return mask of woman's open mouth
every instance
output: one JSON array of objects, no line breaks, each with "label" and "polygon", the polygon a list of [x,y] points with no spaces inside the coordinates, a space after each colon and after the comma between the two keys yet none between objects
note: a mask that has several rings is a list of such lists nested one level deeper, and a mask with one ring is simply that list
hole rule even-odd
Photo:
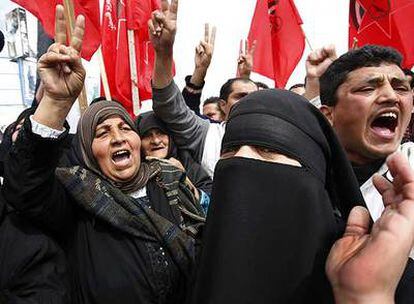
[{"label": "woman's open mouth", "polygon": [[119,150],[112,154],[112,160],[115,165],[119,167],[124,167],[129,165],[129,163],[131,156],[131,152],[127,150]]},{"label": "woman's open mouth", "polygon": [[165,149],[165,147],[161,146],[157,147],[155,147],[151,149],[151,152],[153,152]]}]

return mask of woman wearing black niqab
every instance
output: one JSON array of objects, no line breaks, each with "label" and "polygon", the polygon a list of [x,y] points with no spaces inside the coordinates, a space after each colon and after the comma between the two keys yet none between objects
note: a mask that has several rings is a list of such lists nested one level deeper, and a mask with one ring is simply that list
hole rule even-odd
[{"label": "woman wearing black niqab", "polygon": [[[216,167],[212,198],[205,231],[203,248],[192,303],[333,303],[333,296],[324,272],[325,260],[333,243],[343,232],[343,223],[353,206],[364,203],[351,168],[341,147],[329,124],[318,110],[297,94],[280,90],[264,90],[250,94],[238,102],[231,111],[222,145],[222,155],[229,158],[220,160]],[[242,154],[240,147],[250,149],[251,155]],[[280,157],[292,164],[279,163]]]}]

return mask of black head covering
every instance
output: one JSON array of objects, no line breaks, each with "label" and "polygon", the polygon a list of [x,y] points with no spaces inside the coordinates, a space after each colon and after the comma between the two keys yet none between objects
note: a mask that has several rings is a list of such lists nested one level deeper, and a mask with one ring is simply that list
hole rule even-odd
[{"label": "black head covering", "polygon": [[2,142],[0,144],[0,176],[3,176],[4,172],[4,162],[7,154],[12,146],[12,135],[14,131],[16,124],[14,121],[13,123],[8,126],[5,130],[3,134]]},{"label": "black head covering", "polygon": [[177,148],[167,127],[155,114],[156,113],[152,112],[147,112],[139,115],[135,122],[136,127],[140,136],[141,137],[145,136],[146,133],[152,129],[156,128],[160,130],[165,134],[169,135],[169,142],[168,153],[166,158],[170,158],[172,157],[177,158]]},{"label": "black head covering", "polygon": [[5,42],[5,38],[3,33],[4,32],[0,31],[0,52],[2,52]]},{"label": "black head covering", "polygon": [[4,168],[3,164],[7,155],[13,144],[12,140],[12,136],[15,131],[16,128],[20,121],[21,121],[33,114],[35,113],[36,107],[30,107],[21,112],[16,120],[7,127],[3,135],[3,138],[0,144],[0,177],[1,175],[2,177]]},{"label": "black head covering", "polygon": [[263,90],[249,95],[244,98],[242,103],[238,103],[231,112],[226,127],[226,132],[222,144],[222,150],[243,144],[262,146],[276,150],[297,160],[313,174],[325,183],[331,199],[345,218],[347,218],[351,209],[358,202],[362,203],[363,199],[353,172],[345,153],[334,131],[325,117],[322,113],[301,96],[285,90]]},{"label": "black head covering", "polygon": [[246,158],[235,157],[219,161],[215,171],[212,198],[204,238],[204,245],[192,303],[333,303],[332,293],[324,271],[325,260],[333,243],[343,230],[343,223],[352,207],[363,203],[363,199],[349,163],[330,125],[321,113],[302,97],[292,92],[281,90],[263,90],[248,95],[238,102],[231,111],[222,145],[223,151],[245,145],[269,148],[299,161],[302,167]]}]

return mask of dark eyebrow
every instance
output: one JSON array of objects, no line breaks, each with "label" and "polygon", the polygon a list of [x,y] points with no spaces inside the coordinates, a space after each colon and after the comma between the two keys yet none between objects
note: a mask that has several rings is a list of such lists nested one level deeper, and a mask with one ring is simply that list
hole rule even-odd
[{"label": "dark eyebrow", "polygon": [[403,84],[404,85],[409,86],[409,82],[408,79],[404,78],[397,77],[393,77],[391,80],[391,84],[394,85],[399,85]]},{"label": "dark eyebrow", "polygon": [[237,97],[243,97],[249,94],[248,92],[239,92],[234,95]]},{"label": "dark eyebrow", "polygon": [[[373,85],[377,85],[382,83],[385,81],[385,77],[383,76],[377,76],[373,77],[368,77],[362,81],[366,84]],[[409,85],[408,79],[395,76],[390,80],[390,83],[393,85],[401,85],[399,84]]]},{"label": "dark eyebrow", "polygon": [[128,125],[128,126],[130,125],[123,120],[121,120],[118,124],[118,126],[123,125]]},{"label": "dark eyebrow", "polygon": [[374,77],[369,77],[365,78],[363,82],[367,84],[373,85],[377,85],[383,83],[385,81],[385,77],[383,76],[376,76]]}]

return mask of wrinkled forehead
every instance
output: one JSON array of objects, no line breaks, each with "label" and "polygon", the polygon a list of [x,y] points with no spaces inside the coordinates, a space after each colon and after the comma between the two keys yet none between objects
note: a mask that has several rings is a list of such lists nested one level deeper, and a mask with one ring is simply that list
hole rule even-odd
[{"label": "wrinkled forehead", "polygon": [[127,119],[126,119],[121,115],[116,113],[114,114],[110,114],[99,118],[95,128],[90,131],[93,131],[91,135],[93,139],[96,135],[98,130],[103,129],[111,129],[118,126],[118,127],[126,124],[130,126],[133,130],[135,130],[134,125],[129,124]]},{"label": "wrinkled forehead", "polygon": [[341,86],[356,85],[366,83],[377,80],[382,81],[388,80],[390,82],[397,80],[403,82],[408,82],[408,78],[400,67],[394,64],[388,64],[384,63],[378,66],[368,67],[362,67],[352,71],[348,74],[345,80]]},{"label": "wrinkled forehead", "polygon": [[105,125],[113,125],[121,123],[119,122],[127,123],[126,121],[121,115],[117,114],[108,114],[110,115],[106,115],[99,118],[97,122],[96,129]]}]

